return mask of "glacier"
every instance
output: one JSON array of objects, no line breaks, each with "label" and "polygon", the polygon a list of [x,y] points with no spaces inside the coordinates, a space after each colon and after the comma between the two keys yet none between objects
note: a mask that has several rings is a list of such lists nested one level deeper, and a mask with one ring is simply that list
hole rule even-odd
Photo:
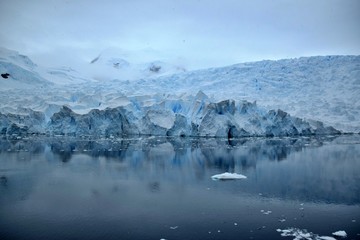
[{"label": "glacier", "polygon": [[360,56],[336,56],[312,57],[238,64],[227,67],[178,72],[170,71],[166,72],[166,64],[156,60],[140,66],[148,66],[137,72],[136,78],[129,78],[129,69],[134,68],[127,60],[120,57],[100,58],[87,66],[92,69],[94,64],[104,64],[103,70],[118,71],[112,78],[98,80],[95,75],[83,74],[69,66],[49,69],[36,65],[29,58],[14,51],[0,48],[0,74],[9,74],[9,78],[1,78],[0,99],[0,133],[9,136],[15,136],[27,134],[106,137],[119,137],[144,135],[194,137],[219,137],[232,138],[254,136],[328,135],[344,133],[356,133],[360,131]]},{"label": "glacier", "polygon": [[[130,99],[127,105],[112,108],[98,109],[93,109],[86,113],[77,113],[64,104],[58,111],[51,111],[47,107],[45,111],[35,111],[31,109],[22,109],[18,114],[10,113],[0,113],[0,129],[2,134],[11,135],[38,134],[76,136],[119,137],[138,135],[169,136],[180,136],[223,137],[230,138],[254,136],[285,136],[327,134],[337,134],[341,132],[330,126],[325,126],[322,122],[311,123],[290,115],[280,109],[267,111],[250,102],[245,101],[236,103],[232,100],[226,100],[219,102],[211,102],[204,93],[200,92],[196,96],[185,99],[177,100],[162,98],[150,105],[136,98]],[[50,117],[45,114],[50,111]]]}]

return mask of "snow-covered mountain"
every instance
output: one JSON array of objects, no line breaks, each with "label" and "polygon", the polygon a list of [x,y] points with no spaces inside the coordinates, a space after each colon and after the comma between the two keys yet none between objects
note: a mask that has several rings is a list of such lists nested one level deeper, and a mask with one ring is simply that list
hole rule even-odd
[{"label": "snow-covered mountain", "polygon": [[224,137],[296,135],[303,134],[331,134],[338,133],[332,126],[344,132],[360,132],[360,56],[337,56],[315,57],[238,64],[226,67],[184,72],[170,64],[154,61],[140,65],[135,65],[123,58],[111,58],[100,55],[88,64],[89,68],[98,68],[94,73],[101,69],[107,77],[102,79],[88,73],[80,72],[70,67],[47,69],[37,66],[28,58],[10,50],[3,49],[0,53],[0,73],[8,78],[1,77],[0,99],[0,129],[3,134],[38,133],[78,135],[115,136],[147,134],[151,135],[218,136]]},{"label": "snow-covered mountain", "polygon": [[1,82],[1,90],[8,89],[41,88],[52,86],[54,83],[58,85],[75,84],[91,81],[91,78],[86,78],[70,67],[51,68],[47,69],[34,63],[31,59],[24,55],[19,54],[18,52],[9,50],[4,48],[0,48],[0,72],[2,77],[0,78]]},{"label": "snow-covered mountain", "polygon": [[173,64],[159,60],[154,60],[146,62],[137,60],[130,59],[126,59],[127,55],[118,53],[118,57],[115,53],[105,51],[92,60],[91,60],[87,70],[90,74],[91,78],[94,78],[100,81],[106,81],[115,79],[122,80],[132,80],[157,77],[186,72],[185,67],[179,64]]},{"label": "snow-covered mountain", "polygon": [[50,83],[37,72],[37,65],[32,62],[28,57],[20,54],[19,53],[2,48],[0,48],[0,57],[1,89],[27,88],[38,87],[44,87]]}]

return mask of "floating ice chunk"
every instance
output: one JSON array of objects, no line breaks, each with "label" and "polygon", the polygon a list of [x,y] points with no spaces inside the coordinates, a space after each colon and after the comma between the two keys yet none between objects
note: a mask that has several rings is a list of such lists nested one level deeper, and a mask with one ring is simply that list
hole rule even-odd
[{"label": "floating ice chunk", "polygon": [[337,240],[335,238],[327,236],[320,236],[319,239],[322,240]]},{"label": "floating ice chunk", "polygon": [[337,232],[331,233],[335,236],[340,237],[345,237],[343,238],[347,237],[347,233],[345,231],[341,230],[339,231],[335,231]]},{"label": "floating ice chunk", "polygon": [[277,229],[276,231],[280,233],[282,237],[286,237],[291,236],[296,238],[294,239],[301,239],[304,237],[301,235],[307,235],[309,238],[311,235],[312,234],[308,235],[307,234],[308,234],[307,230],[303,229],[303,230],[295,228],[289,228],[287,229]]},{"label": "floating ice chunk", "polygon": [[262,210],[261,210],[260,212],[266,215],[267,215],[271,213],[273,212],[269,210],[268,211]]},{"label": "floating ice chunk", "polygon": [[170,227],[170,229],[174,230],[178,228],[178,226],[172,226],[174,227]]},{"label": "floating ice chunk", "polygon": [[243,175],[235,173],[233,173],[225,172],[225,173],[213,175],[211,178],[214,180],[231,180],[242,179],[246,179],[247,177]]},{"label": "floating ice chunk", "polygon": [[[292,237],[296,237],[293,239],[299,240],[303,239],[310,240],[336,240],[336,238],[329,236],[320,236],[311,232],[309,232],[305,229],[291,228],[287,228],[289,229],[276,229],[277,232],[281,233],[282,238],[283,237],[287,237],[291,236]],[[337,232],[333,233],[335,236],[339,236],[344,237],[344,235],[343,235],[344,233],[346,238],[346,234],[345,231],[339,231]],[[336,234],[335,233],[339,233],[340,235],[335,235]]]}]

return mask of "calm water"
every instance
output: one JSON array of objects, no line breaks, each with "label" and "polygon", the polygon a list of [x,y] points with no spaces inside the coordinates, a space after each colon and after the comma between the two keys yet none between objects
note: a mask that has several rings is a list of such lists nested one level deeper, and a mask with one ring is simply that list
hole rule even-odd
[{"label": "calm water", "polygon": [[[345,230],[348,234],[348,239],[360,239],[360,135],[334,138],[292,138],[276,139],[252,138],[230,141],[223,139],[178,139],[156,138],[121,140],[100,140],[94,141],[60,138],[52,139],[0,140],[0,239],[158,239],[286,239],[275,230],[292,227],[306,230],[320,236],[331,236],[332,231]],[[232,181],[213,181],[210,176],[227,171],[247,175],[247,179]]]}]

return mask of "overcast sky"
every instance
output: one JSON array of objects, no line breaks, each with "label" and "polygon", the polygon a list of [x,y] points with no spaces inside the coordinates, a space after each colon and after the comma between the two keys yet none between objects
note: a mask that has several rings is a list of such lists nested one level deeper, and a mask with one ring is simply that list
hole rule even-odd
[{"label": "overcast sky", "polygon": [[315,55],[344,54],[360,54],[360,0],[200,0],[45,0],[0,0],[0,46],[18,51],[29,56],[39,64],[48,65],[55,65],[81,61],[90,61],[103,51],[112,52],[126,56],[136,56],[137,60],[155,58],[183,62],[191,68],[200,68],[226,65],[240,62],[267,59],[276,59]]}]

